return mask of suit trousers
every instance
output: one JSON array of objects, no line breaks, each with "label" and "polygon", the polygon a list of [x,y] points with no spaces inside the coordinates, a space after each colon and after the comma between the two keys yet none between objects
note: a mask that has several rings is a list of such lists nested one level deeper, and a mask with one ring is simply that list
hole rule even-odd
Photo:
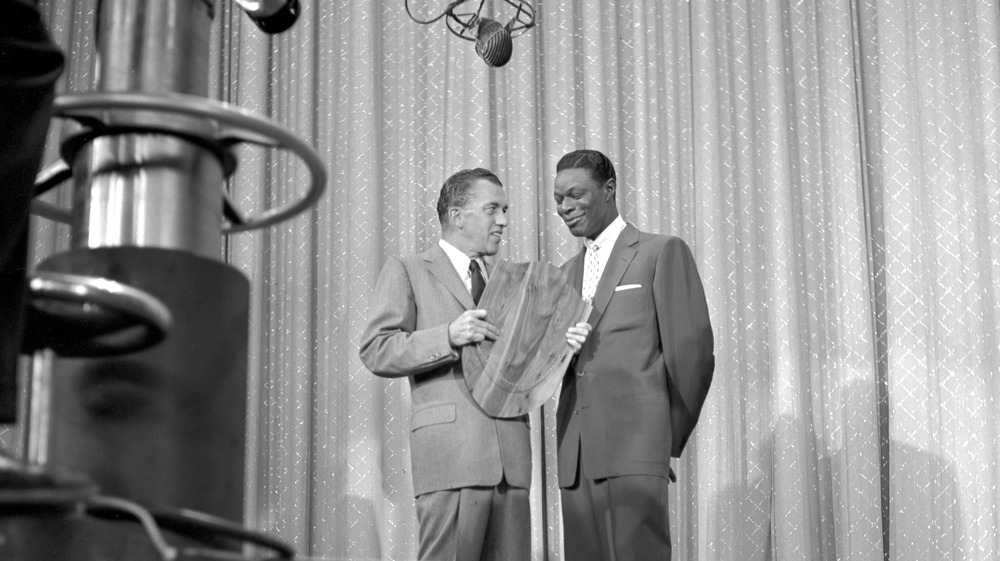
[{"label": "suit trousers", "polygon": [[524,561],[530,558],[530,515],[528,490],[509,486],[505,479],[496,487],[471,487],[431,492],[420,495],[415,499],[419,526],[419,561]]},{"label": "suit trousers", "polygon": [[664,477],[649,475],[628,475],[595,480],[587,478],[581,461],[576,486],[561,489],[564,528],[565,560],[570,561],[643,561],[648,560],[667,561],[671,560],[671,547],[667,497],[669,480]]}]

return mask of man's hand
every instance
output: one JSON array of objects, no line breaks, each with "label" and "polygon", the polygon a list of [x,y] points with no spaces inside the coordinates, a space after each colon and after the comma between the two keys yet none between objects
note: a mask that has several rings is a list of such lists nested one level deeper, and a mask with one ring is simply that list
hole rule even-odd
[{"label": "man's hand", "polygon": [[455,320],[449,324],[449,341],[452,346],[457,348],[465,345],[478,343],[486,339],[496,340],[499,335],[499,330],[493,325],[485,320],[487,310],[466,310]]},{"label": "man's hand", "polygon": [[573,348],[574,354],[578,354],[582,346],[587,339],[592,328],[587,322],[581,322],[573,326],[569,327],[566,333],[566,339],[568,344]]}]

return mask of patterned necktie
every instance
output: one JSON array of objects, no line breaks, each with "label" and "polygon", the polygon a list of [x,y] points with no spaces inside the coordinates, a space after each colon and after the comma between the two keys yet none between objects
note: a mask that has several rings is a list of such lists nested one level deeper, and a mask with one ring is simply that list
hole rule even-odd
[{"label": "patterned necktie", "polygon": [[470,261],[469,270],[471,277],[471,291],[474,302],[477,304],[485,288],[486,282],[481,272],[477,260],[474,259]]},{"label": "patterned necktie", "polygon": [[584,242],[586,247],[585,260],[585,268],[581,296],[588,303],[592,301],[600,278],[599,264],[597,253],[599,246],[589,239]]}]

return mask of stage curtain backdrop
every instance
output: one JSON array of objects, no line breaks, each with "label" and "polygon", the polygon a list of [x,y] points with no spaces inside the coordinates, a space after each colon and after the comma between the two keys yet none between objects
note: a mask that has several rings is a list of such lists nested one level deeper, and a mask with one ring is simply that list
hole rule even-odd
[{"label": "stage curtain backdrop", "polygon": [[[443,23],[421,26],[408,19],[401,1],[303,1],[300,22],[287,34],[265,37],[229,2],[217,2],[211,52],[212,96],[269,116],[315,144],[331,172],[327,193],[315,209],[269,230],[224,239],[226,259],[252,279],[246,474],[246,523],[293,543],[305,558],[329,560],[414,559],[417,532],[408,467],[408,385],[375,378],[358,362],[357,349],[375,279],[386,256],[414,252],[435,243],[439,233],[434,205],[443,178],[462,167],[484,166],[495,170],[507,187],[512,219],[501,256],[563,263],[580,247],[559,222],[551,195],[556,160],[578,146],[603,150],[618,164],[621,213],[641,229],[684,237],[694,251],[707,292],[716,339],[716,378],[696,434],[676,468],[679,478],[669,499],[675,560],[990,560],[1000,557],[1000,175],[1000,10],[995,0],[729,0],[538,0],[536,27],[514,41],[513,59],[502,69],[488,69],[471,44],[448,34]],[[248,213],[293,199],[305,187],[306,175],[294,157],[246,148],[229,189]],[[70,57],[59,91],[86,91],[93,85],[93,0],[48,0],[41,4],[55,38]],[[533,560],[562,558],[551,456],[542,449],[554,439],[551,411],[536,414]],[[35,231],[36,259],[66,248],[69,232],[40,220]],[[413,0],[410,7],[421,17],[436,14],[446,2]],[[493,0],[484,13],[506,22],[510,6]],[[56,124],[49,161],[62,128]]]}]

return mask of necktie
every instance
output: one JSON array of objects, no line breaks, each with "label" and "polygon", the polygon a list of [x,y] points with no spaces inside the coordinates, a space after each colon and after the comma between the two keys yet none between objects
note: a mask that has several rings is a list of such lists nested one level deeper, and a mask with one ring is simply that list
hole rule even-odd
[{"label": "necktie", "polygon": [[596,252],[599,250],[599,246],[590,240],[585,240],[586,251],[585,256],[585,268],[581,294],[582,298],[588,302],[592,302],[600,276],[598,257]]},{"label": "necktie", "polygon": [[470,261],[469,270],[471,277],[471,291],[474,302],[478,304],[478,302],[484,290],[486,282],[481,272],[477,260],[474,259]]}]

